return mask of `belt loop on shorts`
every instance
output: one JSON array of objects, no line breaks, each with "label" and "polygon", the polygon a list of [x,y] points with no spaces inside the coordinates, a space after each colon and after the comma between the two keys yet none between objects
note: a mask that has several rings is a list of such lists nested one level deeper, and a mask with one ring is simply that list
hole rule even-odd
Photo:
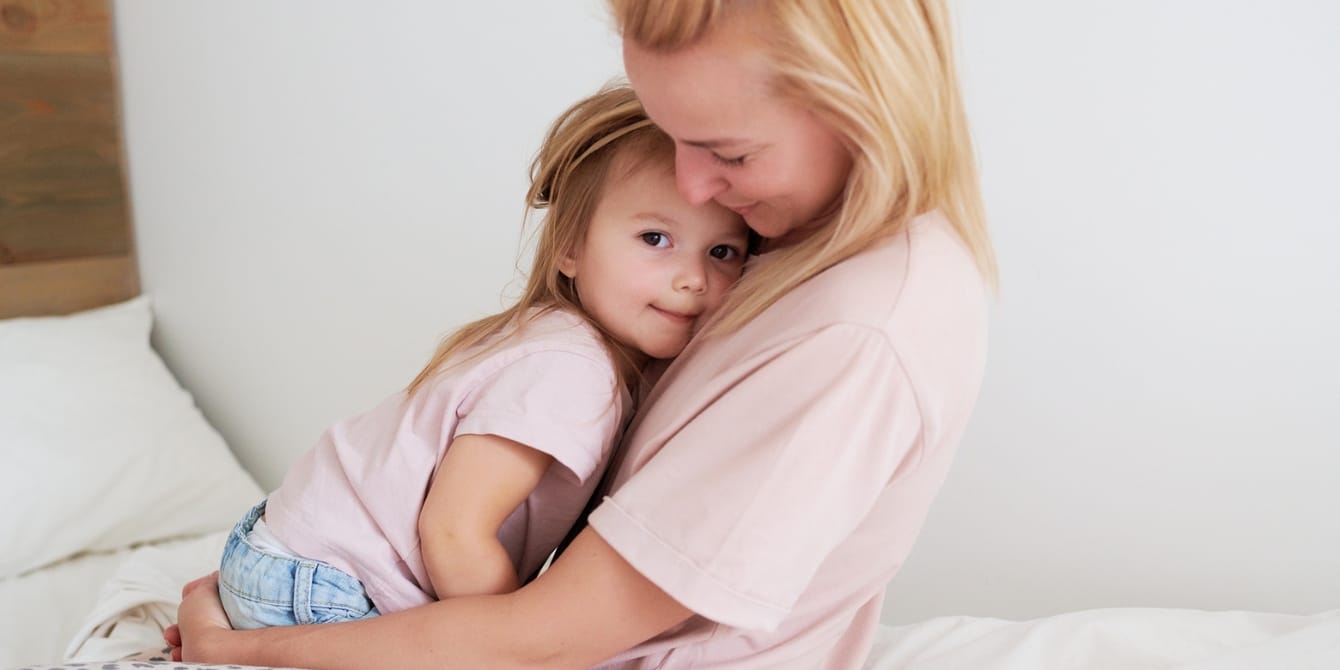
[{"label": "belt loop on shorts", "polygon": [[298,624],[310,624],[315,622],[312,610],[311,594],[317,562],[303,560],[298,561],[294,576],[293,607],[293,613]]}]

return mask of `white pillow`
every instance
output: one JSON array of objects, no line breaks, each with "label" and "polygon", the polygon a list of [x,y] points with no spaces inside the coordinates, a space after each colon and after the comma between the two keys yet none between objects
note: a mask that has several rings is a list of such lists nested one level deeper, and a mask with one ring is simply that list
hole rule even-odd
[{"label": "white pillow", "polygon": [[148,541],[226,529],[264,494],[242,469],[217,432],[206,421],[148,343],[152,320],[148,299],[140,297],[124,303],[67,316],[0,320],[0,501],[0,578],[15,575],[83,551],[108,550]]}]

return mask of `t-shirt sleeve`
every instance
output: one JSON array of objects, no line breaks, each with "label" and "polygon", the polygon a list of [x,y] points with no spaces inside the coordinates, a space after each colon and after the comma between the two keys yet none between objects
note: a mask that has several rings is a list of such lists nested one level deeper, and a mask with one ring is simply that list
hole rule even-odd
[{"label": "t-shirt sleeve", "polygon": [[785,618],[826,557],[865,517],[901,465],[919,458],[922,426],[917,400],[893,349],[881,331],[841,324],[807,336],[745,375],[683,426],[646,464],[591,514],[590,525],[633,567],[682,604],[707,619],[747,629],[772,630]]},{"label": "t-shirt sleeve", "polygon": [[583,483],[599,468],[620,425],[621,406],[616,378],[610,365],[582,353],[559,350],[548,350],[530,353],[511,362],[483,381],[471,392],[469,402],[463,404],[455,434],[497,435],[523,444],[550,455],[574,475],[578,483]]}]

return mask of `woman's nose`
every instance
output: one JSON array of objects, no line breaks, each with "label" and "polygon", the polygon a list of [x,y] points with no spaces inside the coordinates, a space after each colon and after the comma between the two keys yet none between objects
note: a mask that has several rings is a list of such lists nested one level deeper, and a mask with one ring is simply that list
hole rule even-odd
[{"label": "woman's nose", "polygon": [[706,203],[725,190],[728,184],[706,157],[700,156],[701,150],[677,148],[675,160],[676,186],[681,196],[689,203],[696,206]]}]

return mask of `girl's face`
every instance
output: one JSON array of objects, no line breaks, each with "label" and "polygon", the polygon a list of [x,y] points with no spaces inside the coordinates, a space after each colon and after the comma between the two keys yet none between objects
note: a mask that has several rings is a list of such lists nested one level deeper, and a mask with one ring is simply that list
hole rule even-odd
[{"label": "girl's face", "polygon": [[837,211],[852,162],[851,157],[839,136],[810,112],[771,93],[761,47],[751,47],[738,25],[726,24],[687,48],[667,53],[649,51],[626,39],[623,46],[625,67],[629,79],[650,118],[675,141],[677,187],[689,203],[699,204],[712,200],[742,215],[750,227],[770,241],[770,247],[782,246],[802,237]]},{"label": "girl's face", "polygon": [[747,229],[737,215],[710,202],[690,204],[677,192],[673,175],[667,167],[655,164],[642,166],[628,173],[617,158],[578,252],[560,261],[559,270],[574,281],[581,306],[616,339],[639,365],[649,358],[662,359],[677,356],[697,329],[722,304],[730,287],[740,277],[746,253]]}]

